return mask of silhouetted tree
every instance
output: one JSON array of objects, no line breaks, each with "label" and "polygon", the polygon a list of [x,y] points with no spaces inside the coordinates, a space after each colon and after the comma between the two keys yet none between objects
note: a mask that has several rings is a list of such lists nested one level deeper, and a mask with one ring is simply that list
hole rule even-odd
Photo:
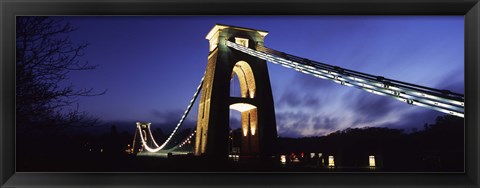
[{"label": "silhouetted tree", "polygon": [[75,30],[71,25],[60,18],[56,17],[42,17],[18,16],[16,22],[16,104],[17,130],[31,130],[31,128],[50,128],[45,130],[52,130],[52,128],[63,128],[73,126],[85,126],[95,124],[99,119],[90,117],[87,113],[79,110],[77,105],[76,109],[66,111],[65,108],[70,106],[77,102],[78,96],[92,96],[104,94],[106,92],[94,93],[92,89],[75,89],[73,85],[64,85],[66,80],[68,80],[68,73],[74,71],[91,70],[95,68],[87,62],[82,62],[78,58],[84,55],[84,49],[89,45],[85,42],[76,44],[69,39],[68,34]]}]

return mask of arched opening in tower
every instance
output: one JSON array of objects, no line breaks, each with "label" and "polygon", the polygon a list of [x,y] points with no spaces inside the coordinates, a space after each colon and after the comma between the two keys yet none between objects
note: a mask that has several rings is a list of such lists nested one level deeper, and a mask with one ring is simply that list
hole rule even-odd
[{"label": "arched opening in tower", "polygon": [[233,70],[231,75],[230,92],[230,96],[232,97],[251,98],[255,98],[256,86],[254,75],[252,70],[250,66],[247,62],[243,61],[239,61],[234,65]]},{"label": "arched opening in tower", "polygon": [[[240,128],[237,132],[233,131],[233,143],[235,143],[237,138],[240,141],[239,153],[242,155],[254,155],[258,154],[259,150],[259,139],[258,128],[257,107],[253,105],[246,103],[236,103],[231,105],[230,106],[230,111],[235,111],[240,112],[241,116],[239,124],[241,124]],[[232,116],[229,117],[232,118]]]}]

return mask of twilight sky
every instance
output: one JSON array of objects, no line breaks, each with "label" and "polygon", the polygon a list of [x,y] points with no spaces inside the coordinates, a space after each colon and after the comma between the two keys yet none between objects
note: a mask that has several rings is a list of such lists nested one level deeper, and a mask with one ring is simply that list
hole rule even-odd
[{"label": "twilight sky", "polygon": [[[85,41],[90,43],[81,59],[98,66],[96,70],[71,73],[69,81],[79,88],[94,88],[98,91],[108,90],[104,96],[80,98],[79,103],[80,110],[84,110],[106,122],[130,122],[132,127],[122,127],[133,130],[134,121],[143,121],[152,122],[152,128],[159,127],[168,132],[176,125],[192,96],[206,68],[208,52],[208,41],[204,38],[213,26],[218,23],[269,31],[265,39],[266,46],[277,50],[329,64],[424,86],[464,93],[464,33],[463,16],[192,16],[167,16],[133,17],[109,16],[95,17],[84,16],[80,17],[65,17],[77,30],[71,34],[71,39],[76,42]],[[339,85],[333,82],[300,73],[268,62],[268,67],[272,86],[279,136],[297,137],[306,136],[319,136],[350,127],[384,127],[405,129],[409,131],[413,128],[422,129],[424,123],[433,123],[436,116],[444,114],[429,109],[409,105],[390,98],[371,94],[362,90]],[[192,127],[196,125],[198,102],[194,106],[188,117],[184,127]],[[234,119],[240,116],[232,113]]]}]

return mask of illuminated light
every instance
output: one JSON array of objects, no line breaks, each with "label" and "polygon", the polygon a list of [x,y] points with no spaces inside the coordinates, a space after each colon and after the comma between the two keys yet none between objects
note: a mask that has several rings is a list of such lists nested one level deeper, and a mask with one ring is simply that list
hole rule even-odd
[{"label": "illuminated light", "polygon": [[[145,140],[146,140],[143,135],[144,134],[140,134],[140,137],[143,145],[146,150],[150,152],[156,152],[162,149],[161,147],[155,148],[155,149],[148,147],[148,146]],[[141,131],[140,129],[139,131]]]},{"label": "illuminated light", "polygon": [[367,84],[362,84],[362,86],[369,88],[373,88],[375,87]]},{"label": "illuminated light", "polygon": [[330,167],[334,167],[335,165],[334,160],[334,156],[329,156],[328,159],[328,166]]},{"label": "illuminated light", "polygon": [[248,44],[249,40],[248,39],[235,37],[235,43],[236,43],[242,46],[246,47],[250,46]]},{"label": "illuminated light", "polygon": [[251,110],[256,108],[257,107],[247,103],[236,103],[231,105],[230,104],[230,109],[236,110],[240,112],[243,112]]},{"label": "illuminated light", "polygon": [[369,155],[369,166],[371,167],[375,167],[376,166],[375,163],[375,156],[371,155],[370,157]]},{"label": "illuminated light", "polygon": [[246,136],[247,136],[248,133],[248,129],[247,128],[243,128],[243,135]]},{"label": "illuminated light", "polygon": [[318,153],[319,158],[321,158],[323,154],[322,153]]},{"label": "illuminated light", "polygon": [[103,152],[103,149],[100,149],[100,152]]},{"label": "illuminated light", "polygon": [[150,127],[151,123],[148,123],[149,133],[150,133],[150,137],[155,145],[156,147],[160,147],[159,146],[156,142],[153,136],[151,130],[150,132]]},{"label": "illuminated light", "polygon": [[316,68],[311,66],[304,66],[302,67],[307,67],[305,68],[312,70],[310,71],[314,71],[319,72],[315,70],[317,69]]},{"label": "illuminated light", "polygon": [[250,128],[252,136],[255,135],[256,128],[255,127],[251,127],[251,130]]},{"label": "illuminated light", "polygon": [[314,158],[315,157],[315,153],[310,153],[310,158]]},{"label": "illuminated light", "polygon": [[285,155],[281,155],[280,158],[280,162],[283,164],[287,163],[286,162],[286,156]]},{"label": "illuminated light", "polygon": [[316,77],[324,79],[328,79],[328,78],[321,75],[315,75]]},{"label": "illuminated light", "polygon": [[301,162],[300,161],[297,156],[294,156],[292,162],[299,163],[297,162]]},{"label": "illuminated light", "polygon": [[[217,46],[219,42],[219,37],[220,31],[226,28],[228,28],[228,26],[220,25],[215,25],[209,32],[206,36],[206,39],[209,40],[210,46],[210,52],[214,50]],[[231,41],[226,41],[227,45]]]}]

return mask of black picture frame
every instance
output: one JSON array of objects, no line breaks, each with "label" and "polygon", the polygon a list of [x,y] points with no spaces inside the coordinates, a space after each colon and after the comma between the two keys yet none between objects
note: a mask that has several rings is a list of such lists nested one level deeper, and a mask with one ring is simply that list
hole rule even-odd
[{"label": "black picture frame", "polygon": [[[297,1],[289,0],[272,1],[260,0],[234,0],[226,2],[221,0],[195,1],[191,0],[160,1],[142,0],[111,0],[101,1],[79,0],[58,1],[50,0],[0,0],[1,22],[0,41],[0,80],[2,91],[0,95],[0,187],[107,187],[117,187],[121,186],[142,187],[160,186],[167,187],[209,187],[213,186],[244,187],[276,186],[274,187],[344,187],[361,186],[398,187],[479,187],[479,124],[478,117],[479,97],[480,29],[480,5],[479,0],[357,0],[301,0]],[[466,150],[465,173],[325,173],[220,173],[16,173],[15,168],[15,16],[20,15],[326,15],[465,15],[465,89],[466,107],[465,124]]]}]

